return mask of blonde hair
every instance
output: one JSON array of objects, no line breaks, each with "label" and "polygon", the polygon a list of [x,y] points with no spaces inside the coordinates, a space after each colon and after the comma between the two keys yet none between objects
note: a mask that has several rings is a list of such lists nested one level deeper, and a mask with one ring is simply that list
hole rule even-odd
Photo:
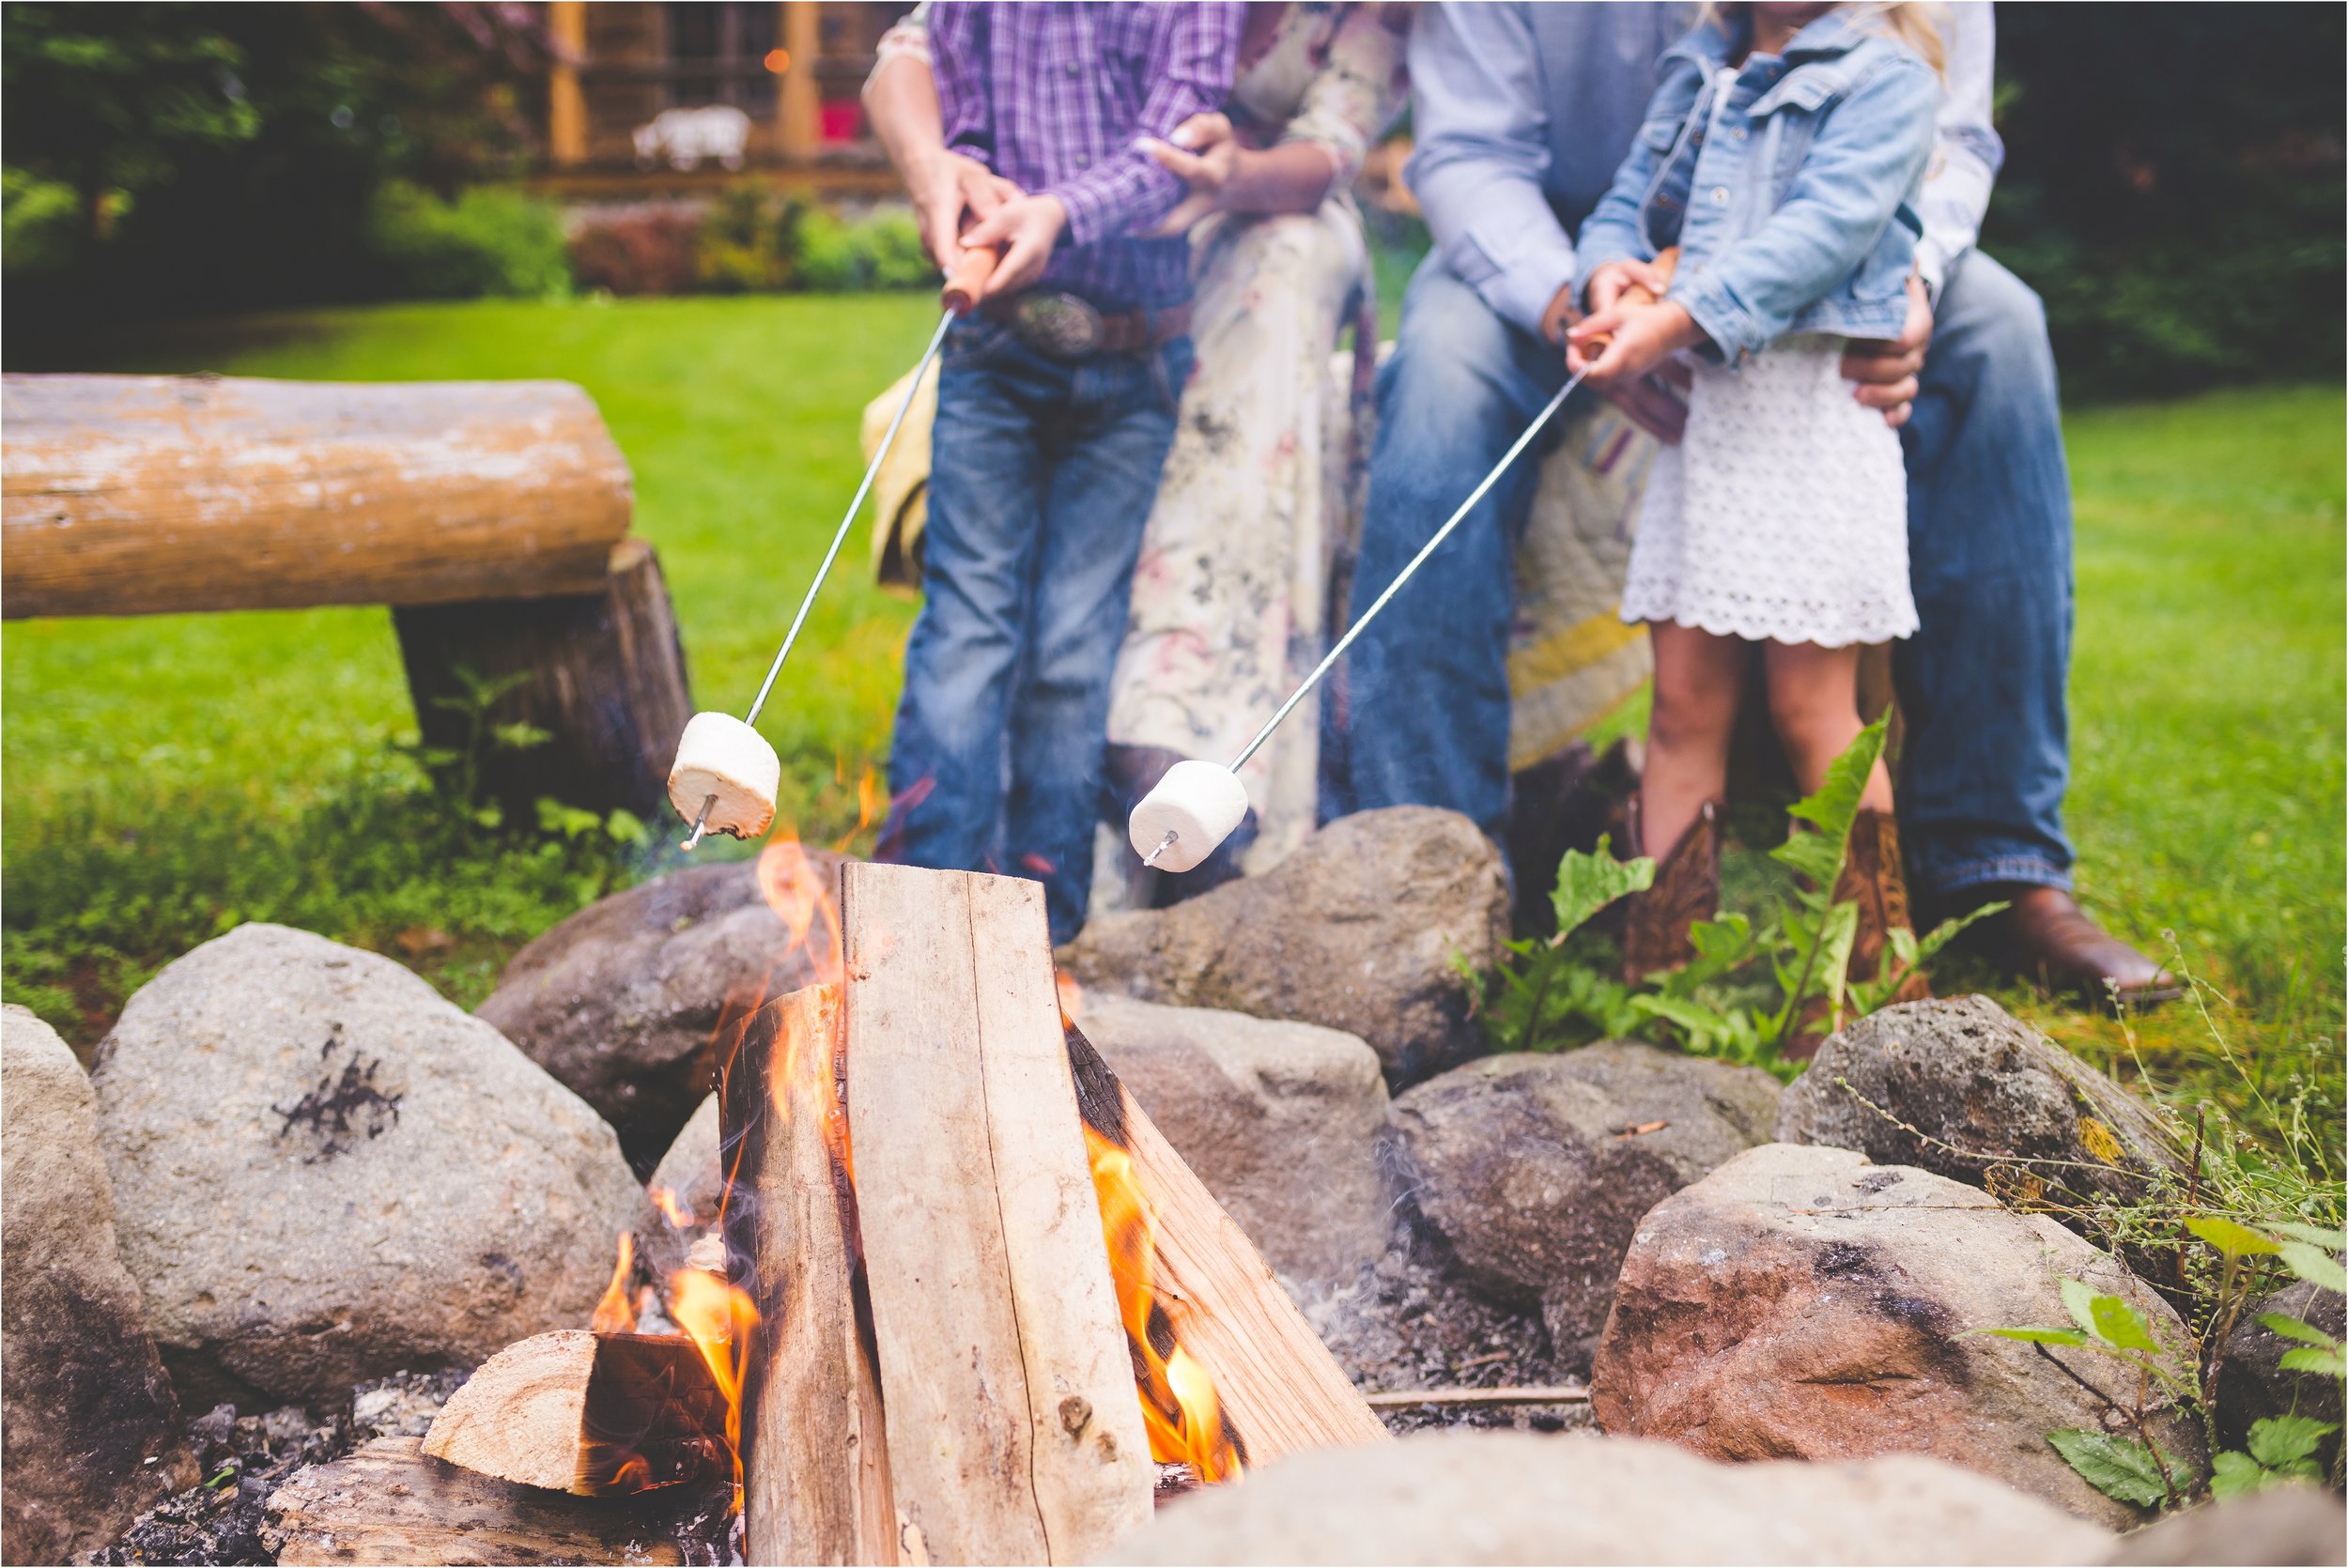
[{"label": "blonde hair", "polygon": [[[1941,23],[1945,8],[1936,0],[1850,0],[1846,6],[1861,27],[1892,39],[1915,53],[1939,75],[1946,76],[1946,51]],[[1735,0],[1706,0],[1700,10],[1700,22],[1710,22],[1727,15],[1745,13],[1747,6]]]}]

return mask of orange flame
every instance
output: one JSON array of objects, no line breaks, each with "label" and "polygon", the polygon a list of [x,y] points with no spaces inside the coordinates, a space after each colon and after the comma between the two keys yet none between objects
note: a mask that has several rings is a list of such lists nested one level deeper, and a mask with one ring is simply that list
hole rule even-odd
[{"label": "orange flame", "polygon": [[1128,1152],[1087,1126],[1086,1134],[1092,1178],[1100,1201],[1104,1235],[1120,1309],[1136,1371],[1137,1391],[1153,1460],[1188,1462],[1207,1483],[1237,1479],[1244,1468],[1225,1424],[1212,1375],[1176,1340],[1155,1287],[1155,1217],[1142,1192]]},{"label": "orange flame", "polygon": [[633,1265],[633,1236],[629,1231],[618,1232],[617,1259],[613,1274],[591,1318],[592,1331],[606,1334],[633,1332],[637,1324],[637,1314],[628,1284]]},{"label": "orange flame", "polygon": [[1079,983],[1065,971],[1056,971],[1056,986],[1059,1009],[1064,1026],[1080,1024],[1083,1007],[1083,992]]},{"label": "orange flame", "polygon": [[727,1405],[725,1438],[734,1468],[734,1513],[742,1509],[744,1475],[741,1455],[742,1390],[758,1314],[749,1296],[718,1276],[698,1268],[679,1269],[671,1279],[671,1314],[682,1330],[692,1339]]},{"label": "orange flame", "polygon": [[656,1186],[648,1189],[647,1195],[650,1201],[662,1214],[667,1223],[673,1229],[689,1229],[697,1223],[697,1218],[691,1207],[684,1204],[671,1189],[665,1187]]}]

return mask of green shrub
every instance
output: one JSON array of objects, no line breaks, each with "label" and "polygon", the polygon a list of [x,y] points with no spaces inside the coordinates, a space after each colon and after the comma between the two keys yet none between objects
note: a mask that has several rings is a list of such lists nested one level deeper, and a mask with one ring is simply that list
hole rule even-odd
[{"label": "green shrub", "polygon": [[795,279],[800,230],[809,210],[798,197],[780,197],[763,182],[746,179],[726,189],[704,214],[696,238],[695,275],[703,289],[724,293],[765,291],[789,287]]},{"label": "green shrub", "polygon": [[75,192],[64,183],[41,178],[19,168],[0,169],[0,266],[11,276],[61,271],[70,264],[75,252],[76,231],[83,222],[81,202]]},{"label": "green shrub", "polygon": [[370,215],[369,235],[372,252],[391,268],[404,291],[435,299],[494,296],[538,298],[566,295],[571,287],[570,264],[558,208],[513,189],[471,187],[450,204],[408,180],[387,182],[377,193]]},{"label": "green shrub", "polygon": [[833,292],[924,287],[936,274],[920,241],[918,226],[909,211],[886,208],[852,223],[822,210],[810,213],[800,229],[799,283],[809,290]]}]

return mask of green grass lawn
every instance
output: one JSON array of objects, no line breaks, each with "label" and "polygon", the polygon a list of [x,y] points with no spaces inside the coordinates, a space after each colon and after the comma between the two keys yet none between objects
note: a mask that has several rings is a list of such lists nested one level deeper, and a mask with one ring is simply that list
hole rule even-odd
[{"label": "green grass lawn", "polygon": [[[2343,401],[2338,391],[2281,389],[2080,413],[2070,425],[2078,497],[2079,595],[2072,816],[2083,895],[2116,929],[2163,952],[2170,930],[2183,962],[2217,988],[2210,1007],[2251,1084],[2225,1068],[2198,1012],[2174,1008],[2137,1027],[2135,1046],[2171,1084],[2237,1101],[2257,1085],[2278,1109],[2294,1073],[2339,1092],[2343,949]],[[408,958],[461,1001],[477,1001],[511,947],[586,899],[649,868],[631,855],[518,836],[437,838],[418,826],[434,813],[392,745],[413,730],[386,611],[368,609],[8,624],[0,646],[7,719],[0,737],[6,987],[86,1042],[151,967],[241,917],[286,918]],[[639,530],[658,546],[685,633],[698,702],[738,710],[749,699],[858,472],[857,412],[918,354],[933,318],[926,295],[397,306],[255,320],[111,353],[102,368],[363,380],[547,377],[577,380],[595,396],[635,469]],[[813,837],[853,828],[857,777],[885,754],[900,651],[913,607],[871,587],[858,534],[761,722],[787,766],[782,814]],[[2009,991],[2007,1000],[2099,1061],[2126,1054],[2120,1027]]]}]

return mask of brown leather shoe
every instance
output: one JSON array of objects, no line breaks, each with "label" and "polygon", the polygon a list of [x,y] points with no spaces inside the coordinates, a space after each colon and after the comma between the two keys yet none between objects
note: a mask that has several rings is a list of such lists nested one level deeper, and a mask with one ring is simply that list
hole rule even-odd
[{"label": "brown leather shoe", "polygon": [[[1719,913],[1722,842],[1715,803],[1707,802],[1668,855],[1660,858],[1652,886],[1629,897],[1623,939],[1624,978],[1634,984],[1651,973],[1682,966],[1695,957],[1689,932],[1693,921],[1713,919]],[[1643,853],[1644,830],[1638,802],[1634,795],[1629,808],[1629,853],[1633,858]]]},{"label": "brown leather shoe", "polygon": [[1981,938],[1974,945],[2011,973],[2097,1006],[2116,1005],[2124,1011],[2144,1010],[2181,997],[2185,987],[2151,959],[2104,930],[2066,890],[2037,884],[2004,884],[1965,890],[1970,902],[2004,901],[2010,906],[1966,934]]},{"label": "brown leather shoe", "polygon": [[[1880,976],[1882,956],[1892,929],[1913,930],[1895,818],[1891,814],[1862,807],[1854,818],[1844,866],[1833,890],[1834,902],[1854,901],[1859,909],[1857,927],[1846,973],[1852,981],[1873,982]],[[1911,972],[1889,1000],[1896,1004],[1923,1000],[1931,994],[1922,970]]]}]

